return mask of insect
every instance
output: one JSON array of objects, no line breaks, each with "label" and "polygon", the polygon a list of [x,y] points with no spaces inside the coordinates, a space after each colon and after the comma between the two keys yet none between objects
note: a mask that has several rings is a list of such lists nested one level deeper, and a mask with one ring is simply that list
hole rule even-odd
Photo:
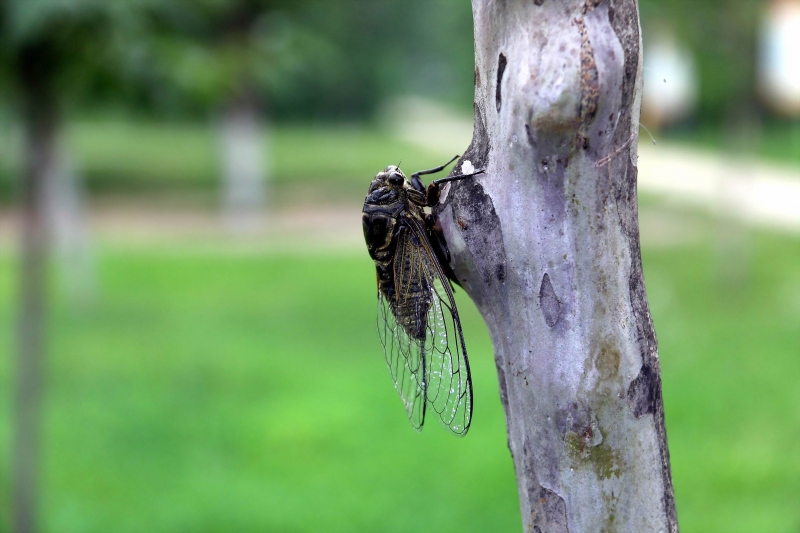
[{"label": "insect", "polygon": [[[463,436],[469,429],[472,413],[472,387],[469,364],[451,281],[458,283],[449,265],[449,252],[433,215],[424,211],[439,203],[440,184],[481,174],[483,170],[432,181],[426,190],[419,176],[440,172],[460,156],[456,156],[450,162],[435,168],[414,173],[409,181],[398,166],[390,165],[377,175],[370,185],[363,209],[362,218],[363,231],[369,253],[376,266],[378,295],[377,328],[391,376],[413,427],[421,431],[428,409],[432,409],[447,428],[456,435]],[[470,168],[466,161],[461,169]]]}]

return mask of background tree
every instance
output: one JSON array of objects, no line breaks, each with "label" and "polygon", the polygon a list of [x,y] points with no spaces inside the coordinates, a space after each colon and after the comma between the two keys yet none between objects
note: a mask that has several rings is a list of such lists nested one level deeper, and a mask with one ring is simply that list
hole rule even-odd
[{"label": "background tree", "polygon": [[47,264],[50,247],[53,195],[60,185],[53,182],[59,174],[59,140],[67,101],[81,94],[100,90],[112,80],[114,73],[119,72],[117,51],[123,48],[120,38],[124,28],[133,23],[132,13],[136,3],[80,1],[74,0],[69,2],[9,0],[0,7],[3,47],[2,63],[14,95],[24,132],[24,164],[21,178],[22,246],[20,276],[20,303],[13,428],[13,469],[12,492],[13,530],[20,533],[37,531],[38,459],[41,447],[40,434],[46,337],[47,281]]},{"label": "background tree", "polygon": [[298,25],[294,15],[306,3],[275,0],[205,0],[198,2],[184,1],[158,4],[150,13],[152,33],[150,52],[158,91],[164,90],[206,113],[218,114],[224,210],[234,220],[245,221],[251,215],[260,212],[265,200],[264,185],[269,173],[268,146],[263,137],[265,133],[264,119],[270,92],[281,91],[286,79],[296,79],[298,69],[305,68],[307,59],[332,52],[324,41]]}]

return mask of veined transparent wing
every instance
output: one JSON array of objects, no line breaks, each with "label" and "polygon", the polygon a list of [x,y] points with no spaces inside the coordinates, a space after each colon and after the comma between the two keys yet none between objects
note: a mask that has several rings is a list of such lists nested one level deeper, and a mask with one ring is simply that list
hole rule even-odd
[{"label": "veined transparent wing", "polygon": [[441,423],[456,435],[464,436],[469,429],[472,413],[472,387],[469,365],[458,313],[450,285],[433,253],[421,224],[414,219],[406,219],[398,235],[394,264],[395,289],[392,295],[379,293],[378,312],[378,329],[386,360],[396,388],[403,401],[412,426],[421,430],[428,408],[436,413]]},{"label": "veined transparent wing", "polygon": [[388,297],[379,292],[378,301],[377,325],[379,336],[384,349],[385,359],[397,391],[401,397],[411,425],[417,430],[421,430],[423,426],[426,410],[424,374],[424,360],[420,358],[420,353],[414,340],[409,337],[397,322]]}]

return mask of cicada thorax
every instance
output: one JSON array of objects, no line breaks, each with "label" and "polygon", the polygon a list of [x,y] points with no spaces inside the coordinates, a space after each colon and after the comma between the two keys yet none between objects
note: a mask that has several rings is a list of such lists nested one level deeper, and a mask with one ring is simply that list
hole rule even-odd
[{"label": "cicada thorax", "polygon": [[406,208],[407,201],[401,191],[387,187],[382,187],[373,191],[366,197],[362,213],[362,227],[369,254],[376,264],[391,261],[396,245],[396,235],[398,228],[398,218]]}]

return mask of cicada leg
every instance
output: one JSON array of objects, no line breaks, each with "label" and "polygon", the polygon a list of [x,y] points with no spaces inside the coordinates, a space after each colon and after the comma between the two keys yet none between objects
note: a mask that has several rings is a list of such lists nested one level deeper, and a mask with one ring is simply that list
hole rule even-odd
[{"label": "cicada leg", "polygon": [[443,271],[449,280],[460,286],[460,282],[458,280],[449,264],[451,259],[450,253],[442,232],[435,215],[428,215],[424,218],[429,242]]}]

